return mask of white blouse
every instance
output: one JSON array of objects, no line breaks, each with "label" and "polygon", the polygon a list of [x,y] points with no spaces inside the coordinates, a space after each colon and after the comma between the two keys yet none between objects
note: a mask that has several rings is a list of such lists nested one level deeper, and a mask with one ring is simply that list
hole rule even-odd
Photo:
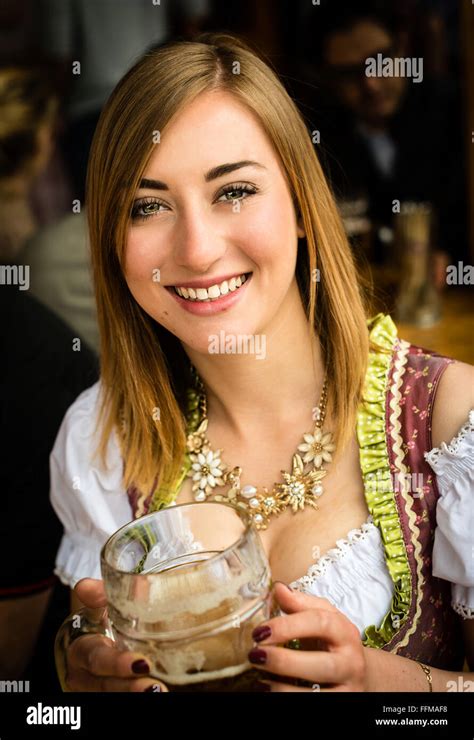
[{"label": "white blouse", "polygon": [[[101,578],[100,563],[101,548],[110,535],[133,518],[131,506],[122,481],[123,463],[117,439],[112,434],[107,451],[107,469],[93,455],[97,441],[93,434],[97,417],[100,380],[80,395],[67,411],[60,428],[50,458],[51,488],[51,502],[64,527],[64,533],[57,556],[55,572],[63,583],[72,588],[83,577]],[[424,455],[436,475],[440,494],[437,504],[437,525],[435,531],[432,565],[434,575],[452,583],[452,609],[465,618],[474,618],[474,408],[466,421],[449,445],[444,443]],[[329,600],[359,628],[362,638],[367,625],[379,625],[390,609],[394,586],[386,565],[383,544],[379,529],[370,516],[360,529],[350,531],[345,539],[337,541],[336,546],[310,566],[306,574],[291,583],[294,588]]]}]

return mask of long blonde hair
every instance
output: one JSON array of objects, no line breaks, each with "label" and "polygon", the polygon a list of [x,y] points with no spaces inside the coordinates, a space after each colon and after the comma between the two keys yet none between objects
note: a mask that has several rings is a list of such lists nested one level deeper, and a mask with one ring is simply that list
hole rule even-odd
[{"label": "long blonde hair", "polygon": [[[93,141],[87,177],[86,199],[101,341],[101,374],[102,400],[99,417],[101,432],[99,451],[104,461],[109,435],[116,429],[124,457],[124,485],[134,485],[146,495],[163,484],[169,485],[178,478],[186,449],[185,390],[190,383],[189,361],[178,339],[152,319],[136,302],[125,283],[123,268],[129,216],[136,190],[154,148],[152,133],[157,130],[163,135],[171,118],[201,93],[217,89],[229,92],[256,114],[281,159],[295,206],[301,216],[307,237],[299,241],[296,276],[313,337],[318,334],[329,379],[329,409],[336,419],[335,439],[340,451],[353,433],[357,409],[365,377],[369,347],[366,319],[368,307],[332,193],[325,179],[309,133],[300,112],[271,67],[241,39],[225,33],[206,33],[191,41],[176,41],[149,52],[121,79],[104,108]],[[313,278],[319,269],[320,282]],[[152,411],[160,409],[159,418]]]}]

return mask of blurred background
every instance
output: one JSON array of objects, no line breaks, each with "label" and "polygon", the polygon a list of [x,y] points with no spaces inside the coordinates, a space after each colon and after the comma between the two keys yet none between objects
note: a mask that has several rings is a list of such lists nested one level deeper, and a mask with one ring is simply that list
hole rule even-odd
[{"label": "blurred background", "polygon": [[[339,0],[241,0],[235,4],[217,0],[0,0],[0,347],[2,352],[0,395],[5,461],[0,473],[3,489],[0,535],[11,555],[0,568],[0,679],[29,679],[44,690],[60,690],[54,673],[52,646],[56,629],[69,611],[68,595],[52,572],[62,530],[49,505],[48,456],[66,408],[98,377],[98,341],[84,213],[84,183],[90,144],[102,108],[117,82],[145,51],[178,37],[191,40],[199,31],[217,30],[238,33],[260,51],[278,73],[304,116],[316,150],[334,192],[361,275],[374,284],[374,310],[391,313],[404,340],[474,364],[474,208],[474,4],[469,0],[409,0],[344,2]],[[19,526],[30,544],[28,557],[17,552]],[[375,71],[369,72],[367,60],[373,60]]]}]

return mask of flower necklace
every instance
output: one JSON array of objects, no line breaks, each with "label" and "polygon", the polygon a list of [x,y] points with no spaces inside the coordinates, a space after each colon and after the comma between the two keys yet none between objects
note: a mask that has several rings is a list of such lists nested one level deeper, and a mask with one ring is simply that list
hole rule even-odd
[{"label": "flower necklace", "polygon": [[[322,469],[323,462],[331,462],[335,447],[332,432],[322,433],[327,403],[327,377],[325,377],[319,403],[315,410],[315,426],[312,434],[303,434],[303,443],[296,448],[304,454],[303,458],[297,453],[293,455],[291,474],[282,470],[283,482],[275,483],[271,491],[264,487],[260,493],[254,485],[246,485],[241,488],[240,481],[242,469],[239,465],[230,469],[221,459],[221,449],[213,451],[205,434],[208,425],[206,396],[203,384],[194,367],[190,366],[196,381],[196,390],[188,388],[188,406],[191,412],[191,420],[198,423],[197,427],[187,435],[187,454],[192,465],[185,476],[193,479],[192,491],[196,502],[213,501],[227,503],[244,509],[250,514],[252,522],[257,529],[267,529],[270,516],[279,514],[290,505],[295,514],[298,510],[304,510],[306,504],[317,510],[317,499],[324,493],[321,481],[328,472]],[[225,495],[219,491],[229,484],[230,488]],[[312,464],[312,468],[305,473],[306,464]],[[199,416],[198,406],[202,410]]]}]

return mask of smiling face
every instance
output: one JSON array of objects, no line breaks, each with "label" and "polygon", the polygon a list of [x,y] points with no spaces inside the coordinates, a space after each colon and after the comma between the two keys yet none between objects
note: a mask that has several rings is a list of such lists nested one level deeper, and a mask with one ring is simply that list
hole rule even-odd
[{"label": "smiling face", "polygon": [[[208,352],[209,335],[221,331],[236,334],[263,334],[280,317],[294,310],[297,287],[295,273],[298,237],[304,237],[304,231],[298,224],[289,188],[281,162],[256,117],[228,92],[214,91],[201,95],[177,114],[161,137],[149,162],[135,197],[128,233],[125,256],[125,279],[132,294],[143,310],[188,346],[199,352]],[[184,288],[181,298],[172,286]],[[236,277],[247,275],[241,287]],[[202,292],[204,286],[212,286],[209,293]]]}]

